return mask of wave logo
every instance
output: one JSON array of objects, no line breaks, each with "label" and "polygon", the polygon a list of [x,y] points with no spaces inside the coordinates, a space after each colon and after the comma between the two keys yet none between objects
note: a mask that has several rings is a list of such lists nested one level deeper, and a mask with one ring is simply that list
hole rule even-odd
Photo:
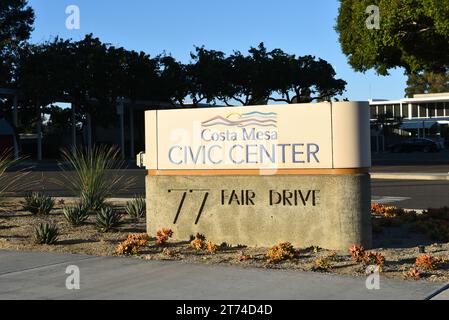
[{"label": "wave logo", "polygon": [[236,113],[232,113],[225,117],[217,116],[206,121],[202,123],[203,128],[204,127],[225,126],[230,127],[250,127],[248,126],[256,127],[270,127],[277,128],[277,113],[271,112],[270,113],[258,112],[256,111],[242,114]]}]

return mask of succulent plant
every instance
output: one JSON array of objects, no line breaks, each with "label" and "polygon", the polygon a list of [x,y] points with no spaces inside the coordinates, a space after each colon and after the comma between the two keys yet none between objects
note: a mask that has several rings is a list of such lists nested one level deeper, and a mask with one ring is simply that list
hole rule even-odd
[{"label": "succulent plant", "polygon": [[162,230],[158,230],[156,234],[156,244],[159,245],[163,245],[173,236],[173,232],[172,230],[167,228],[163,228]]},{"label": "succulent plant", "polygon": [[59,235],[59,231],[57,227],[57,226],[54,225],[49,223],[40,223],[35,229],[35,242],[38,244],[44,244],[51,245],[56,243]]},{"label": "succulent plant", "polygon": [[119,244],[116,249],[116,254],[119,255],[134,255],[138,254],[140,249],[143,247],[147,246],[149,242],[149,238],[148,234],[144,233],[140,234],[129,234],[127,239]]},{"label": "succulent plant", "polygon": [[82,201],[89,210],[97,211],[105,206],[106,199],[118,190],[126,190],[134,184],[136,178],[127,178],[123,171],[123,161],[120,161],[119,150],[113,147],[99,146],[95,146],[90,149],[63,150],[62,155],[66,165],[62,165],[63,174],[62,175],[62,180],[58,182],[71,189],[74,193],[79,195]]},{"label": "succulent plant", "polygon": [[435,270],[447,264],[447,260],[441,257],[435,257],[430,254],[420,254],[416,259],[415,265],[419,268],[424,270],[427,271]]},{"label": "succulent plant", "polygon": [[349,251],[351,255],[353,261],[358,263],[363,262],[364,257],[366,252],[363,246],[359,245],[354,245],[349,248]]},{"label": "succulent plant", "polygon": [[104,207],[97,213],[96,222],[96,226],[99,231],[104,233],[112,231],[119,227],[122,221],[121,222],[122,217],[121,214],[110,207]]},{"label": "succulent plant", "polygon": [[125,210],[128,215],[134,219],[138,220],[139,219],[144,217],[146,213],[146,202],[145,198],[141,197],[134,197],[134,199],[126,204]]},{"label": "succulent plant", "polygon": [[77,204],[72,206],[68,206],[63,208],[63,213],[66,220],[73,226],[79,226],[86,222],[89,216],[89,212],[84,204],[80,203]]},{"label": "succulent plant", "polygon": [[24,210],[28,211],[34,215],[48,215],[51,211],[55,205],[55,201],[51,197],[39,192],[33,192],[26,195],[22,204]]},{"label": "succulent plant", "polygon": [[333,268],[333,266],[329,257],[322,257],[315,260],[314,265],[312,268],[312,270],[316,271],[327,272],[331,271]]},{"label": "succulent plant", "polygon": [[280,244],[273,247],[267,252],[266,256],[269,263],[277,263],[286,260],[290,260],[294,258],[298,255],[291,243],[287,242],[283,243],[280,243]]}]

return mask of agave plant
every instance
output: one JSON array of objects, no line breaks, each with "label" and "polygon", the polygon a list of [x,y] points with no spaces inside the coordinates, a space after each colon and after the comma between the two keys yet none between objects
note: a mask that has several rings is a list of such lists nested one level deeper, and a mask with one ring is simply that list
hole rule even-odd
[{"label": "agave plant", "polygon": [[96,222],[96,226],[99,231],[105,233],[116,229],[120,226],[122,217],[121,214],[110,207],[104,207],[97,213]]},{"label": "agave plant", "polygon": [[40,223],[35,229],[35,242],[38,244],[45,244],[49,245],[54,244],[56,243],[59,235],[59,231],[57,227],[57,226],[54,225],[49,223]]},{"label": "agave plant", "polygon": [[[21,160],[19,159],[13,159],[11,150],[8,149],[0,152],[0,198],[4,197],[8,193],[17,189],[27,186],[30,182],[24,183],[21,179],[30,173],[22,170],[17,171],[14,175],[8,175],[6,171]],[[0,205],[0,211],[2,208]]]},{"label": "agave plant", "polygon": [[69,164],[65,166],[61,165],[64,172],[61,183],[71,188],[74,193],[80,196],[81,202],[85,205],[87,209],[97,211],[104,207],[106,199],[112,195],[115,190],[127,190],[134,182],[135,178],[125,178],[122,168],[124,163],[119,159],[119,154],[117,149],[113,147],[96,146],[91,149],[82,150],[78,148],[72,151],[62,150],[63,159]]},{"label": "agave plant", "polygon": [[69,223],[73,226],[79,226],[86,222],[89,216],[89,212],[84,204],[80,202],[80,203],[76,204],[72,206],[67,206],[63,208],[63,214],[68,223]]},{"label": "agave plant", "polygon": [[26,195],[22,204],[24,210],[30,212],[34,215],[48,215],[51,211],[55,205],[55,201],[51,197],[39,192],[31,192]]},{"label": "agave plant", "polygon": [[137,220],[145,216],[146,210],[146,199],[140,196],[135,196],[133,200],[126,203],[125,212],[132,218]]}]

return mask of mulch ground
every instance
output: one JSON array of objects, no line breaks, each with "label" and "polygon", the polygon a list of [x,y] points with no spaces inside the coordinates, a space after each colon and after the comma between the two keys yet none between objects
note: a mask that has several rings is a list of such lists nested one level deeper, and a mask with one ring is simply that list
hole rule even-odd
[{"label": "mulch ground", "polygon": [[[95,227],[95,216],[90,216],[86,224],[76,228],[69,225],[63,217],[61,205],[57,206],[49,216],[40,217],[21,210],[20,203],[4,203],[0,212],[0,249],[5,249],[83,254],[101,256],[114,256],[117,245],[126,239],[129,233],[145,233],[145,221],[138,222],[124,215],[123,223],[116,232],[100,233]],[[157,246],[153,237],[149,245],[141,249],[138,255],[131,258],[154,260],[174,260],[195,263],[236,265],[247,268],[259,268],[282,269],[305,271],[327,272],[355,276],[366,276],[366,268],[363,264],[353,262],[349,253],[324,250],[317,248],[296,248],[298,254],[292,259],[276,263],[269,263],[266,258],[267,248],[233,247],[224,244],[219,247],[216,253],[210,254],[204,251],[196,251],[190,245],[190,239],[179,243],[171,240],[163,246]],[[436,243],[420,233],[412,231],[408,225],[398,223],[375,228],[377,232],[373,234],[375,252],[379,252],[385,257],[386,261],[382,269],[382,275],[389,278],[402,279],[408,278],[404,275],[414,266],[416,258],[419,254],[418,246],[424,245],[426,253],[449,260],[449,244],[444,242]],[[60,234],[56,245],[39,245],[34,242],[34,229],[37,224],[50,221],[58,226]],[[449,264],[445,263],[436,270],[426,271],[421,279],[415,281],[449,282]],[[321,258],[328,262],[326,270],[316,269],[316,261]]]}]

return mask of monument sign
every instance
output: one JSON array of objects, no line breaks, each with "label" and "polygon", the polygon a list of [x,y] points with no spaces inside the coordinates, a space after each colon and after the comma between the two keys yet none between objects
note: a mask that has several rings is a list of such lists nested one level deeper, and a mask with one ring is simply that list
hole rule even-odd
[{"label": "monument sign", "polygon": [[160,228],[171,228],[174,232],[174,238],[185,240],[198,232],[217,243],[240,244],[255,246],[268,246],[287,241],[296,246],[303,247],[314,245],[330,249],[345,249],[353,244],[371,245],[370,203],[370,179],[368,170],[371,165],[370,142],[369,106],[367,102],[340,102],[334,103],[299,104],[242,107],[181,109],[150,111],[145,112],[146,138],[146,152],[140,155],[140,162],[149,170],[146,179],[148,232],[153,235]]}]

